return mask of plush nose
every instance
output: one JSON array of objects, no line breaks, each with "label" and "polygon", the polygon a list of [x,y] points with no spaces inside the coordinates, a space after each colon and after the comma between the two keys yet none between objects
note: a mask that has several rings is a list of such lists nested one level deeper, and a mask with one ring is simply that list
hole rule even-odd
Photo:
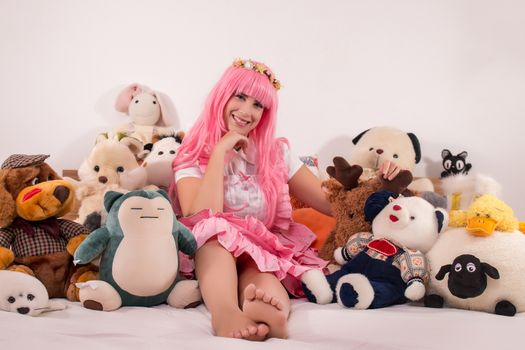
[{"label": "plush nose", "polygon": [[63,186],[57,186],[54,191],[53,194],[61,203],[63,203],[68,199],[70,192],[70,191],[67,187]]},{"label": "plush nose", "polygon": [[394,205],[393,208],[393,210],[398,211],[402,209],[401,206],[397,205]]},{"label": "plush nose", "polygon": [[17,308],[17,312],[21,314],[25,314],[29,313],[30,309],[27,307],[19,307],[21,308]]},{"label": "plush nose", "polygon": [[381,149],[377,149],[376,152],[378,154],[382,154],[384,151]]},{"label": "plush nose", "polygon": [[108,180],[108,178],[104,176],[100,176],[98,179],[99,182],[105,184]]}]

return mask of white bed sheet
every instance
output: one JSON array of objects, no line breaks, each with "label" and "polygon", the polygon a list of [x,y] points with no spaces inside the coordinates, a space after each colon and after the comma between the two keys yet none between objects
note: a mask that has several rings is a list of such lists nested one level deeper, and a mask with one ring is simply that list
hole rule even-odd
[{"label": "white bed sheet", "polygon": [[289,326],[290,339],[272,339],[259,343],[233,339],[214,337],[211,331],[210,315],[204,306],[189,310],[180,310],[164,305],[151,308],[125,307],[113,312],[101,312],[84,309],[77,303],[67,302],[67,309],[32,317],[0,311],[0,348],[13,350],[30,349],[89,349],[93,350],[112,349],[264,349],[395,349],[492,349],[501,350],[522,347],[525,334],[525,313],[510,318],[486,313],[452,309],[430,309],[415,305],[403,305],[374,310],[360,310],[344,309],[335,304],[321,306],[301,300],[293,300]]}]

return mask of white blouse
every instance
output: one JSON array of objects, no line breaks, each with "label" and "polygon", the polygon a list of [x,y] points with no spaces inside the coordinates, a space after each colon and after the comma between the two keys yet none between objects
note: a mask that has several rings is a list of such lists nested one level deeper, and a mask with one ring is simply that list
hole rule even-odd
[{"label": "white blouse", "polygon": [[[255,172],[255,155],[247,154],[242,150],[237,152],[232,150],[225,158],[232,158],[226,163],[224,171],[224,212],[231,212],[240,217],[244,217],[250,215],[262,221],[264,220],[266,212],[266,205],[263,191],[259,186]],[[287,146],[283,145],[283,154],[288,170],[288,180],[293,177],[303,164],[298,157],[294,156]],[[202,178],[204,174],[196,164],[195,166],[179,170],[175,174],[175,181],[178,182],[181,178],[190,177]]]}]

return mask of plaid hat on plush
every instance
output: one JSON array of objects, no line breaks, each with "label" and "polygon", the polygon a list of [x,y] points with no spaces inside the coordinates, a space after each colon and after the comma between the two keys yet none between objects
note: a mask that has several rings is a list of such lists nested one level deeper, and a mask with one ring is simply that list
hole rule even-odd
[{"label": "plaid hat on plush", "polygon": [[33,155],[15,154],[8,157],[2,164],[1,169],[11,169],[27,167],[41,164],[50,156],[42,154],[38,155]]}]

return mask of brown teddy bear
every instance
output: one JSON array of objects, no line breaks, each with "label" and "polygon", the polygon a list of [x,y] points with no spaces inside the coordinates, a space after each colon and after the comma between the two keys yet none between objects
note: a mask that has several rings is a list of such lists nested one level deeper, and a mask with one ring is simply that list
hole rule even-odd
[{"label": "brown teddy bear", "polygon": [[381,189],[406,195],[413,195],[405,190],[412,180],[412,176],[409,171],[403,170],[391,181],[376,177],[359,183],[359,179],[363,171],[363,167],[356,165],[351,166],[343,157],[335,157],[333,160],[334,166],[327,167],[327,172],[331,178],[323,182],[323,187],[327,193],[327,197],[332,205],[332,214],[336,221],[335,226],[320,249],[319,252],[320,257],[331,262],[335,262],[333,255],[334,251],[337,247],[344,246],[350,236],[358,232],[371,232],[371,224],[365,220],[364,210],[364,206],[367,199],[371,194]]},{"label": "brown teddy bear", "polygon": [[69,183],[61,179],[51,167],[44,162],[48,155],[29,155],[15,154],[6,159],[0,168],[0,269],[16,270],[34,275],[44,284],[50,297],[66,297],[71,300],[78,300],[78,294],[73,283],[93,279],[96,274],[92,266],[77,268],[72,264],[72,253],[89,232],[84,226],[68,220],[58,219],[70,210],[74,202],[74,189]]}]

